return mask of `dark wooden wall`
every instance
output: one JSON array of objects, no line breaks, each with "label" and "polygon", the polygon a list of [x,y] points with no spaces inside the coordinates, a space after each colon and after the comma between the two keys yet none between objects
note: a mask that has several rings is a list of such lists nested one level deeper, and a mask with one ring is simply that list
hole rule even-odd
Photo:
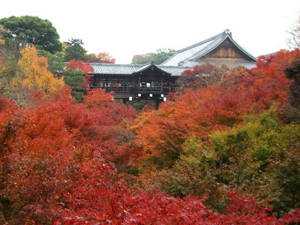
[{"label": "dark wooden wall", "polygon": [[229,59],[227,58],[240,59],[248,59],[244,56],[243,56],[241,52],[235,47],[231,41],[227,40],[217,48],[205,57],[208,58],[224,58]]}]

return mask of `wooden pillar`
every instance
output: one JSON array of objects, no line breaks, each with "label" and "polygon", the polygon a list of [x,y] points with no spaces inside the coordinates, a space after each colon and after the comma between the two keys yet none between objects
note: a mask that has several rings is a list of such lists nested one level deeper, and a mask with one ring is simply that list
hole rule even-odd
[{"label": "wooden pillar", "polygon": [[156,99],[156,109],[160,108],[159,107],[160,101],[159,99]]}]

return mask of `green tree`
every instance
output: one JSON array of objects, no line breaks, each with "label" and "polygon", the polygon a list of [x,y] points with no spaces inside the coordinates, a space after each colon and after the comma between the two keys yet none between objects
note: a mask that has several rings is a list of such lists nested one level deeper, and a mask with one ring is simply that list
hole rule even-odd
[{"label": "green tree", "polygon": [[65,50],[65,61],[69,61],[73,59],[83,61],[84,59],[84,57],[87,51],[84,49],[82,45],[84,44],[82,40],[80,39],[73,39],[73,38],[68,41],[70,42],[66,42],[66,46],[67,46]]},{"label": "green tree", "polygon": [[285,70],[285,74],[287,78],[291,81],[289,85],[289,104],[288,104],[284,107],[282,111],[281,116],[283,120],[288,123],[292,121],[296,122],[300,122],[300,57],[300,52],[298,51],[299,52],[299,56],[292,65],[286,68]]},{"label": "green tree", "polygon": [[159,172],[157,178],[153,181],[155,187],[168,193],[174,196],[182,197],[191,196],[201,196],[205,195],[208,196],[207,203],[215,209],[222,210],[225,204],[226,198],[226,185],[223,184],[216,179],[216,168],[215,170],[216,154],[212,148],[208,148],[203,144],[199,138],[193,137],[186,140],[183,147],[184,151],[171,169],[164,169]]},{"label": "green tree", "polygon": [[300,109],[300,59],[297,59],[290,67],[286,68],[285,73],[286,73],[286,77],[292,81],[290,85],[290,102],[291,106],[297,108],[299,111]]},{"label": "green tree", "polygon": [[15,42],[16,41],[6,41],[4,37],[8,32],[4,27],[4,26],[0,24],[0,93],[1,95],[6,97],[11,98],[13,94],[12,89],[13,89],[12,84],[11,82],[13,77],[18,73],[19,73],[20,69],[18,65],[18,60],[21,58],[19,48]]},{"label": "green tree", "polygon": [[7,40],[6,36],[9,34],[8,30],[2,25],[0,23],[0,56],[2,59],[9,57],[15,58],[17,61],[21,57],[20,53],[20,49],[19,44],[16,40],[12,40],[12,39]]},{"label": "green tree", "polygon": [[170,57],[175,54],[176,50],[172,49],[158,49],[154,58],[153,62],[156,64],[160,64]]},{"label": "green tree", "polygon": [[153,60],[155,53],[145,53],[147,54],[138,55],[134,55],[132,60],[132,64],[143,64],[150,63],[152,60],[153,62]]},{"label": "green tree", "polygon": [[135,55],[132,60],[132,64],[144,64],[152,62],[155,64],[160,64],[170,57],[171,56],[176,52],[176,50],[170,49],[159,49],[155,52],[157,53],[148,53],[140,55]]},{"label": "green tree", "polygon": [[83,71],[81,70],[69,68],[64,71],[64,80],[65,84],[70,86],[71,90],[72,90],[71,93],[76,102],[82,102],[84,97],[83,88],[82,84],[83,84],[85,80]]},{"label": "green tree", "polygon": [[38,49],[42,49],[48,51],[52,53],[62,50],[62,46],[59,40],[59,36],[56,29],[54,28],[52,24],[49,20],[45,20],[38,17],[30,16],[20,16],[22,17],[10,16],[12,17],[0,19],[0,23],[6,28],[8,32],[4,37],[8,40],[16,40],[21,46],[25,44],[34,44]]},{"label": "green tree", "polygon": [[287,211],[292,208],[299,207],[300,202],[299,161],[300,128],[299,124],[283,124],[278,119],[275,110],[272,109],[267,112],[258,116],[250,116],[246,118],[244,126],[227,131],[220,132],[216,132],[211,135],[213,149],[216,153],[217,157],[216,168],[218,181],[238,190],[254,194],[261,199],[267,199],[271,201],[278,211],[282,210]]},{"label": "green tree", "polygon": [[283,124],[278,119],[275,110],[271,110],[258,116],[247,116],[243,125],[226,131],[219,131],[213,132],[210,136],[211,142],[204,144],[199,138],[193,137],[188,138],[183,146],[184,150],[178,159],[171,168],[164,169],[158,172],[155,178],[151,177],[151,184],[155,187],[167,192],[174,196],[199,196],[208,195],[207,203],[215,209],[220,210],[226,205],[226,201],[225,197],[228,190],[235,190],[241,193],[251,194],[264,201],[270,201],[275,208],[277,212],[281,213],[300,206],[300,201],[300,159],[299,155],[300,133],[300,128],[299,124]]},{"label": "green tree", "polygon": [[15,99],[15,95],[16,93],[12,90],[14,90],[15,86],[12,81],[14,77],[18,74],[20,74],[21,69],[19,65],[18,64],[18,58],[15,57],[10,55],[6,55],[2,57],[0,55],[0,95],[6,97],[10,99]]},{"label": "green tree", "polygon": [[62,52],[51,53],[47,51],[43,50],[38,50],[39,56],[43,56],[47,58],[48,60],[49,65],[48,70],[52,72],[56,77],[60,77],[63,70],[64,70],[65,64],[64,57],[64,53]]}]

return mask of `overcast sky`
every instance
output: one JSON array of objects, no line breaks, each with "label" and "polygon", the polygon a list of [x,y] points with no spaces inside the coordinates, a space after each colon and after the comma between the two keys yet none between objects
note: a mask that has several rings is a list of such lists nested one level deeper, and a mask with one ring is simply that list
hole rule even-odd
[{"label": "overcast sky", "polygon": [[283,49],[288,49],[286,43],[288,36],[287,32],[300,15],[300,0],[253,0],[249,1],[241,0],[154,0],[148,1],[142,0],[45,0],[6,0],[1,2],[0,13],[0,18],[15,16],[30,15],[50,20],[60,36],[61,42],[73,38],[83,39],[84,47],[90,53],[107,52],[115,58],[117,63],[131,63],[132,57],[137,54],[144,54],[162,48],[180,49],[199,42],[222,32],[226,29],[231,30],[234,40],[254,56],[271,53]]}]

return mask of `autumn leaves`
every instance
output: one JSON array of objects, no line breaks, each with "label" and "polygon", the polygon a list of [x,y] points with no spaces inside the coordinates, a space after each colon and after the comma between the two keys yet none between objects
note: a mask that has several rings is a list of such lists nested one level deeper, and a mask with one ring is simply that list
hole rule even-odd
[{"label": "autumn leaves", "polygon": [[21,52],[22,57],[18,63],[22,70],[22,77],[16,78],[21,80],[15,82],[20,84],[20,88],[26,88],[29,90],[38,90],[46,94],[54,92],[58,90],[64,86],[64,82],[62,78],[56,78],[48,69],[48,58],[38,56],[38,52],[34,46],[24,48]]},{"label": "autumn leaves", "polygon": [[[297,92],[297,65],[293,62],[299,58],[299,51],[289,52],[282,51],[272,58],[261,58],[256,68],[250,71],[244,68],[226,69],[226,75],[217,80],[207,80],[207,85],[194,85],[184,93],[176,93],[157,110],[135,111],[132,107],[112,101],[112,95],[102,90],[88,90],[81,103],[75,102],[70,88],[60,83],[62,78],[57,78],[47,70],[47,59],[37,56],[35,48],[24,48],[19,64],[21,68],[19,80],[14,81],[20,90],[32,91],[23,107],[5,98],[0,98],[0,222],[6,224],[189,224],[285,224],[300,221],[299,202],[299,139],[300,129],[297,115],[292,113],[298,110],[297,100],[288,96]],[[77,61],[71,61],[67,67],[81,72],[80,88],[85,80],[84,74],[88,75],[91,68]],[[189,76],[194,76],[203,69],[215,72],[219,69],[206,65],[189,72]],[[289,66],[291,80],[286,79],[284,71]],[[288,107],[294,107],[294,111],[286,112]]]}]

